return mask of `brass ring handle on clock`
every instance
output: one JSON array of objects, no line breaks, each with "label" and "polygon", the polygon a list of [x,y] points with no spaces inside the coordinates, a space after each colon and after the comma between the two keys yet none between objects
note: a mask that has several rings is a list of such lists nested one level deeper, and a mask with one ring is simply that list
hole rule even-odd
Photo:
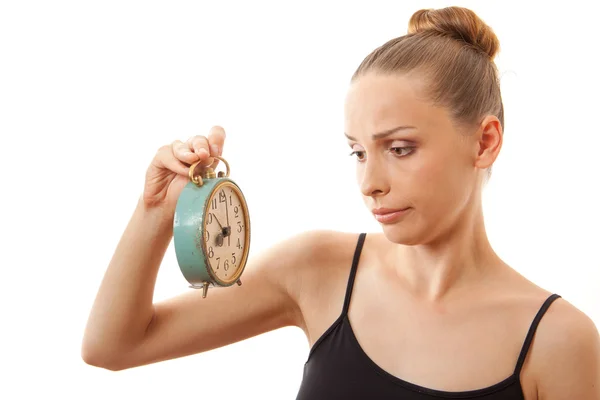
[{"label": "brass ring handle on clock", "polygon": [[[217,176],[219,177],[228,177],[230,173],[230,168],[228,162],[223,158],[219,156],[212,156],[212,158],[216,158],[224,163],[226,167],[226,171],[225,175],[221,170],[216,176],[212,168],[208,167],[204,170],[204,178],[213,178]],[[191,165],[189,171],[189,176],[190,180],[198,186],[202,186],[203,182],[202,177],[194,174],[196,167],[203,161],[198,161]]]}]

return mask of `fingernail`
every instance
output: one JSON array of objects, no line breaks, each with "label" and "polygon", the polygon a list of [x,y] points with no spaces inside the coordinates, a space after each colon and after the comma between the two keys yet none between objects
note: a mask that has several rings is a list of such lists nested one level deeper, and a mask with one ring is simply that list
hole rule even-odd
[{"label": "fingernail", "polygon": [[219,153],[219,149],[218,145],[214,144],[213,144],[209,147],[211,147],[211,154],[212,156],[216,156],[220,155]]},{"label": "fingernail", "polygon": [[198,150],[197,153],[199,156],[203,154],[203,153],[207,155],[208,156],[209,156],[208,151],[206,149],[202,148]]}]

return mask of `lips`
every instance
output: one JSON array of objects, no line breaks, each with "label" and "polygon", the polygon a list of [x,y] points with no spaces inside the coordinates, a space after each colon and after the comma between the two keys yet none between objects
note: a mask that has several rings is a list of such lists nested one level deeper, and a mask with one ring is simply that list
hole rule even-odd
[{"label": "lips", "polygon": [[399,209],[381,208],[377,208],[372,210],[372,213],[376,215],[382,215],[389,214],[401,211],[404,211],[411,207],[406,207],[408,208]]},{"label": "lips", "polygon": [[379,208],[372,210],[374,216],[377,221],[383,224],[394,224],[398,222],[403,219],[406,214],[411,210],[411,206],[407,208],[399,209]]}]

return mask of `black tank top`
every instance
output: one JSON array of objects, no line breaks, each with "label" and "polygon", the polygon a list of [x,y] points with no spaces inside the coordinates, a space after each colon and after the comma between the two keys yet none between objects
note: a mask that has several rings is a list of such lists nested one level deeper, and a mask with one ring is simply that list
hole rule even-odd
[{"label": "black tank top", "polygon": [[359,258],[367,233],[360,233],[349,277],[342,313],[314,344],[309,353],[304,369],[303,378],[296,400],[381,400],[385,399],[404,400],[474,399],[489,400],[523,400],[524,397],[520,381],[520,372],[537,327],[543,315],[554,300],[561,296],[555,294],[551,295],[540,308],[531,325],[516,363],[516,367],[512,375],[504,380],[486,388],[457,392],[451,392],[431,389],[408,382],[394,376],[382,369],[364,352],[354,334],[348,316],[349,304]]}]

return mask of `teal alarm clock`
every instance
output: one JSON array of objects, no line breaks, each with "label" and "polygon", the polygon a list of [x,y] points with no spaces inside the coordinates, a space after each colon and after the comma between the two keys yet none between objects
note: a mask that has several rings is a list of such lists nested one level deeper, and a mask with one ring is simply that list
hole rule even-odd
[{"label": "teal alarm clock", "polygon": [[250,242],[250,220],[247,202],[240,187],[229,176],[230,170],[229,165],[223,157],[215,156],[226,165],[226,174],[221,171],[217,174],[211,167],[204,168],[200,175],[196,173],[200,162],[191,165],[189,171],[190,182],[184,187],[177,201],[173,225],[174,246],[179,269],[193,289],[203,289],[203,297],[207,296],[208,287],[228,287],[234,284],[241,285],[241,279],[248,257]]}]

